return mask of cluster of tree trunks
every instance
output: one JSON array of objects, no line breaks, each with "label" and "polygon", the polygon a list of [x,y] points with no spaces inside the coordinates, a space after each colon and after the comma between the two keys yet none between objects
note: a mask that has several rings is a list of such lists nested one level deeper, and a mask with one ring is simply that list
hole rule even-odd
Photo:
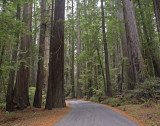
[{"label": "cluster of tree trunks", "polygon": [[[23,15],[23,22],[25,23],[26,27],[26,33],[23,33],[23,35],[21,39],[18,31],[15,35],[17,37],[17,41],[13,49],[11,65],[14,65],[18,57],[21,61],[19,68],[17,72],[17,76],[15,78],[15,71],[11,69],[9,78],[7,95],[6,100],[7,101],[6,108],[7,111],[12,111],[15,109],[23,109],[30,105],[29,100],[29,78],[31,78],[29,64],[35,65],[30,61],[30,45],[32,41],[32,37],[30,34],[32,30],[32,5],[31,3],[30,5],[28,1],[24,4]],[[49,72],[48,90],[47,92],[46,107],[47,109],[51,109],[55,107],[65,107],[64,84],[64,18],[65,4],[65,0],[56,0],[55,3],[54,24],[53,21],[54,0],[52,0],[52,8],[51,25],[50,48]],[[41,3],[41,13],[40,32],[39,51],[38,70],[36,88],[33,106],[39,108],[41,108],[42,98],[42,87],[44,84],[45,75],[44,66],[45,45],[46,37],[46,13],[47,15],[46,6],[46,0],[42,0]],[[19,3],[17,6],[17,20],[20,20],[21,13],[21,9]],[[20,45],[21,52],[19,54],[18,51],[18,45]],[[21,43],[18,42],[21,41]],[[16,83],[15,81],[16,78]]]},{"label": "cluster of tree trunks", "polygon": [[[20,52],[19,56],[20,60],[24,60],[20,63],[20,67],[17,73],[16,82],[14,87],[15,70],[10,70],[10,74],[8,90],[6,99],[7,103],[6,106],[6,110],[11,111],[15,108],[14,107],[21,109],[23,109],[30,105],[29,100],[28,90],[29,76],[29,69],[26,64],[29,64],[30,62],[29,57],[30,53],[29,51],[31,39],[31,36],[27,34],[24,33],[22,39],[21,37],[21,41],[20,48],[22,52]],[[27,2],[24,6],[23,13],[23,21],[26,25],[26,30],[28,33],[31,32],[32,20],[31,16],[32,14],[32,5],[29,5]],[[17,55],[17,51],[19,39],[19,33],[16,33],[17,40],[17,44],[15,46],[13,50],[12,61],[12,65],[14,65],[15,60],[16,62]],[[20,20],[20,8],[18,4],[17,7],[17,20]],[[25,59],[25,63],[24,61]]]},{"label": "cluster of tree trunks", "polygon": [[[146,77],[151,76],[155,76],[159,77],[159,70],[160,72],[159,65],[158,65],[160,60],[159,59],[158,47],[154,39],[154,34],[153,36],[154,31],[153,26],[149,26],[150,30],[148,32],[147,27],[148,27],[145,21],[145,15],[142,9],[141,2],[140,0],[137,0],[139,9],[140,9],[140,15],[142,22],[144,37],[144,38],[146,42],[143,43],[145,44],[144,53],[140,48],[140,38],[138,33],[138,29],[136,21],[136,18],[134,10],[133,0],[127,1],[129,0],[122,0],[123,6],[123,11],[120,6],[119,9],[119,19],[121,22],[122,28],[125,29],[125,33],[121,32],[121,33],[122,53],[124,58],[123,57],[122,68],[122,82],[126,84],[127,85],[127,89],[134,89],[137,83],[142,82]],[[157,11],[159,6],[159,2],[153,0],[155,11],[156,20],[159,11]],[[147,68],[145,68],[145,64],[147,64]],[[157,23],[157,30],[158,28],[158,21]],[[151,21],[152,23],[152,19],[148,19]]]}]

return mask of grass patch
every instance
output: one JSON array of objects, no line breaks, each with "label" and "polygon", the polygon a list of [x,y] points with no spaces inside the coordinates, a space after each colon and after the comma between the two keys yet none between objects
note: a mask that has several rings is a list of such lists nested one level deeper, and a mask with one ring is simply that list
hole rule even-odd
[{"label": "grass patch", "polygon": [[6,103],[0,103],[0,109],[5,109],[6,105]]},{"label": "grass patch", "polygon": [[113,107],[120,106],[122,102],[119,98],[108,98],[100,103],[105,104],[107,104]]}]

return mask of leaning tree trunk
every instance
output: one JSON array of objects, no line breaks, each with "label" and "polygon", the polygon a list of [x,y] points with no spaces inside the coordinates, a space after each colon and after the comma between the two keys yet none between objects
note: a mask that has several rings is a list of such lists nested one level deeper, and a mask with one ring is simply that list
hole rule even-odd
[{"label": "leaning tree trunk", "polygon": [[130,71],[131,83],[128,85],[128,89],[134,89],[135,87],[135,83],[139,83],[137,82],[144,80],[144,63],[140,48],[140,43],[139,39],[138,30],[136,22],[135,13],[134,11],[133,0],[121,0],[123,1],[124,17],[125,21],[126,19],[125,26],[127,38],[128,47],[129,53]]},{"label": "leaning tree trunk", "polygon": [[[81,52],[81,47],[80,32],[80,6],[79,2],[80,4],[79,0],[77,0],[77,57],[79,57]],[[82,96],[81,85],[79,80],[80,80],[81,67],[80,64],[81,66],[79,59],[77,62],[77,98],[81,98]]]},{"label": "leaning tree trunk", "polygon": [[[8,88],[7,92],[6,101],[6,111],[13,111],[14,107],[13,100],[13,94],[15,75],[15,70],[13,69],[10,70],[9,79]],[[19,39],[19,33],[17,30],[16,36],[17,40],[16,45],[13,46],[12,59],[11,64],[13,67],[17,58],[17,54]],[[21,9],[19,3],[17,6],[17,20],[20,20],[20,15]]]},{"label": "leaning tree trunk", "polygon": [[[55,9],[54,18],[53,33],[52,35],[53,37],[50,44],[50,53],[49,70],[49,76],[48,89],[50,88],[53,90],[48,90],[48,94],[46,95],[53,95],[48,97],[47,98],[47,102],[46,107],[47,109],[58,108],[64,107],[66,106],[65,103],[64,84],[64,16],[65,4],[65,0],[55,0]],[[48,98],[52,98],[50,102]],[[49,106],[47,105],[52,105],[52,108]]]},{"label": "leaning tree trunk", "polygon": [[112,96],[111,83],[110,77],[109,64],[108,51],[106,38],[105,25],[104,10],[103,4],[103,0],[101,0],[101,9],[102,13],[101,11],[102,17],[102,26],[103,40],[104,45],[105,57],[105,69],[106,75],[107,89],[107,94],[104,95],[111,96]]},{"label": "leaning tree trunk", "polygon": [[46,18],[46,0],[42,0],[41,5],[41,19],[40,34],[39,50],[39,59],[40,59],[38,63],[38,70],[37,77],[36,90],[34,100],[33,106],[37,108],[41,108],[42,98],[42,87],[44,83],[44,57],[45,41],[46,25],[45,16]]},{"label": "leaning tree trunk", "polygon": [[74,4],[73,0],[72,1],[72,22],[73,20],[72,25],[72,69],[71,76],[72,90],[72,98],[75,98],[75,93],[74,80],[74,53],[75,49],[74,48],[74,8],[73,4]]}]

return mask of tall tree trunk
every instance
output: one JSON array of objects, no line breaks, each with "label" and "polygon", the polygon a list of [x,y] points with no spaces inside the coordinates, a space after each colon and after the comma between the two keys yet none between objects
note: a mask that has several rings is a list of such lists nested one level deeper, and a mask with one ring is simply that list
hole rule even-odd
[{"label": "tall tree trunk", "polygon": [[[98,84],[97,77],[98,77],[97,70],[97,65],[94,65],[94,80],[93,78],[94,82],[94,89],[96,89]],[[97,60],[97,56],[94,57],[94,62],[98,61]]]},{"label": "tall tree trunk", "polygon": [[90,99],[91,98],[93,94],[92,93],[92,88],[93,84],[92,75],[92,63],[89,57],[89,60],[87,64],[88,73],[87,71],[88,79],[87,91],[88,89],[87,94],[87,99]]},{"label": "tall tree trunk", "polygon": [[[123,56],[122,63],[122,83],[126,84],[125,85],[126,88],[128,84],[131,85],[129,84],[131,79],[130,80],[129,68],[130,64],[129,66],[129,59],[128,46],[127,42],[126,33],[121,31],[120,33],[121,37],[122,51],[122,58]],[[123,7],[122,9],[119,5],[119,17],[121,24],[122,29],[126,30],[125,29],[124,18]]]},{"label": "tall tree trunk", "polygon": [[[52,108],[59,108],[67,106],[65,104],[64,83],[64,16],[65,4],[65,0],[55,0],[55,9],[54,18],[53,33],[53,37],[50,44],[51,48],[50,53],[49,70],[52,72],[49,72],[49,77],[48,88],[52,87],[52,92],[47,94],[48,95],[53,95],[49,97],[53,98],[49,101],[47,98],[47,102],[51,102],[53,103],[49,103],[52,105]],[[46,107],[47,109],[51,109],[47,104]],[[48,99],[48,96],[47,97]]]},{"label": "tall tree trunk", "polygon": [[[80,32],[80,4],[79,0],[77,0],[77,57],[79,57],[81,52],[81,47]],[[77,61],[77,98],[82,98],[81,84],[79,80],[80,80],[81,66],[80,61]]]},{"label": "tall tree trunk", "polygon": [[[13,69],[10,70],[9,78],[8,87],[6,101],[6,111],[13,111],[14,107],[13,100],[14,83],[15,77],[15,70]],[[16,35],[17,40],[16,45],[13,46],[12,59],[11,64],[13,67],[17,58],[17,54],[19,39],[19,32],[17,32]],[[20,15],[21,9],[19,3],[17,6],[17,18],[15,19],[20,20]]]},{"label": "tall tree trunk", "polygon": [[[0,54],[0,80],[2,76],[2,72],[1,67],[3,62],[3,58],[5,49],[5,43],[3,43],[1,48],[3,49],[1,50],[0,51],[1,51]],[[7,1],[5,0],[3,2],[2,12],[6,13],[4,12],[6,12],[5,8]]]},{"label": "tall tree trunk", "polygon": [[[68,67],[70,64],[69,59],[70,55],[68,54],[70,53],[68,49],[70,48],[70,42],[69,41],[71,40],[67,39],[67,45],[66,43],[67,48],[66,52],[66,56],[65,60],[66,58],[65,62],[66,66],[67,66],[65,74],[65,84],[66,86],[64,87],[68,88],[69,84],[69,78],[70,80],[69,76],[70,72]],[[69,38],[70,38],[70,37],[69,36]]]},{"label": "tall tree trunk", "polygon": [[118,34],[117,37],[117,41],[115,43],[115,69],[116,67],[115,74],[115,78],[117,85],[118,83],[118,88],[119,92],[122,92],[122,80],[120,72],[120,66],[121,52],[120,46],[118,42]]},{"label": "tall tree trunk", "polygon": [[108,52],[107,43],[106,38],[105,25],[104,10],[103,4],[103,0],[101,0],[101,9],[102,13],[101,11],[102,17],[102,26],[103,40],[104,45],[105,57],[105,69],[106,75],[107,89],[107,94],[104,95],[111,96],[112,96],[111,84],[110,75],[109,67]]},{"label": "tall tree trunk", "polygon": [[[142,44],[145,46],[143,47],[145,50],[144,59],[146,59],[148,73],[150,76],[154,76],[154,73],[152,65],[153,64],[151,54],[152,56],[152,51],[153,47],[152,46],[153,42],[150,41],[149,35],[147,30],[147,26],[146,26],[144,13],[142,9],[140,0],[138,0],[138,6],[140,10],[140,13],[142,22],[144,37],[145,41],[147,41],[147,43]],[[148,48],[149,47],[151,48]]]},{"label": "tall tree trunk", "polygon": [[74,45],[74,4],[73,0],[72,1],[72,22],[73,20],[72,25],[72,68],[71,77],[72,81],[71,79],[72,85],[72,98],[75,98],[75,93],[74,80],[74,50],[75,52]]},{"label": "tall tree trunk", "polygon": [[52,108],[52,77],[49,77],[53,74],[52,71],[53,73],[52,68],[52,58],[53,50],[52,52],[53,48],[53,34],[52,36],[53,32],[53,20],[54,6],[54,0],[52,0],[52,4],[51,19],[51,24],[50,39],[50,47],[49,51],[50,49],[49,54],[49,74],[48,81],[47,92],[46,103],[45,108],[49,110],[53,109]]},{"label": "tall tree trunk", "polygon": [[[97,52],[100,65],[100,66],[102,73],[104,86],[104,94],[106,95],[107,94],[107,90],[106,85],[105,76],[102,63],[99,51],[98,47],[96,47]],[[99,73],[98,72],[98,74],[99,74]]]},{"label": "tall tree trunk", "polygon": [[[152,45],[149,45],[150,49],[152,52],[151,52],[153,63],[155,75],[156,77],[160,77],[160,64],[159,66],[160,62],[160,58],[159,49],[159,45],[155,40],[155,35],[156,37],[155,32],[154,22],[152,20],[152,15],[150,11],[149,11],[148,15],[149,13],[149,18],[150,22],[149,23],[151,24],[148,25],[149,29],[148,31],[149,31],[150,40]],[[146,8],[148,8],[150,6],[146,1]],[[159,42],[160,40],[160,31],[159,33]]]},{"label": "tall tree trunk", "polygon": [[[17,73],[16,84],[15,83],[14,94],[14,100],[13,98],[14,104],[18,105],[17,106],[17,108],[23,109],[30,105],[29,100],[28,88],[29,78],[29,69],[25,62],[21,62],[20,65],[20,67]],[[22,38],[21,45],[20,49],[24,52],[22,53],[20,53],[20,58],[21,60],[25,60],[28,64],[30,64],[29,57],[30,52],[29,51],[30,46],[31,36],[24,33]],[[23,20],[26,25],[26,31],[29,32],[31,31],[31,8],[27,2],[24,6],[23,15]],[[26,52],[25,54],[23,53]]]},{"label": "tall tree trunk", "polygon": [[[48,69],[49,66],[49,45],[50,43],[49,38],[50,37],[46,36],[45,41],[46,42],[45,45],[45,53],[44,54],[45,66],[47,69],[45,69],[45,72],[44,79],[45,77],[44,82],[45,85],[44,86],[45,90],[44,88],[46,94],[47,90],[48,79],[49,73],[49,67]],[[49,32],[49,27],[47,24],[47,27],[46,32]]]},{"label": "tall tree trunk", "polygon": [[144,80],[144,63],[140,48],[140,45],[138,31],[136,21],[134,9],[133,2],[133,0],[127,1],[129,0],[121,0],[123,1],[124,17],[125,21],[126,19],[125,26],[127,38],[127,41],[129,53],[130,71],[130,76],[131,82],[128,86],[128,89],[133,89],[135,88],[135,84],[139,82],[140,81]]},{"label": "tall tree trunk", "polygon": [[38,68],[37,81],[36,86],[36,90],[34,100],[33,106],[37,108],[41,108],[42,98],[42,87],[44,83],[44,57],[45,41],[46,27],[46,23],[45,19],[46,15],[46,0],[42,0],[41,5],[41,19],[40,34],[39,52],[39,57]]},{"label": "tall tree trunk", "polygon": [[[32,56],[31,63],[32,68],[31,69],[30,74],[31,82],[31,86],[35,86],[36,82],[36,75],[37,71],[35,65],[35,61],[34,61],[36,57],[34,56]],[[33,46],[37,45],[36,44],[37,36],[37,21],[36,10],[37,6],[35,5],[38,3],[34,2],[34,9],[33,7],[34,11],[34,16],[35,14],[34,19],[34,34],[33,37],[34,35],[33,40],[31,44]]]},{"label": "tall tree trunk", "polygon": [[[49,51],[50,41],[50,37],[49,36],[45,36],[45,48],[44,55],[44,59],[45,63],[44,61],[45,64],[44,64],[47,69],[45,69],[44,74],[45,74],[44,77],[44,86],[45,90],[44,88],[45,94],[47,94],[47,87],[48,83],[49,69]],[[50,29],[50,23],[46,23],[46,33],[49,33]],[[47,7],[46,17],[48,17],[49,16],[52,9],[50,11],[50,6]]]},{"label": "tall tree trunk", "polygon": [[159,41],[160,39],[160,1],[158,0],[152,0],[153,2],[155,14],[157,25],[157,30],[159,34]]},{"label": "tall tree trunk", "polygon": [[7,1],[8,0],[3,0],[3,3],[2,12],[6,12],[5,8]]},{"label": "tall tree trunk", "polygon": [[28,67],[27,65],[26,70],[27,68],[26,76],[26,80],[25,91],[26,93],[25,92],[26,96],[26,100],[28,107],[30,105],[29,100],[29,84],[31,83],[30,79],[31,81],[30,75],[31,67],[30,69],[31,63],[31,58],[30,60],[31,54],[30,48],[33,41],[32,40],[32,33],[31,35],[32,32],[32,10],[33,4],[31,2],[27,2],[29,3],[28,14],[28,21],[27,19],[25,20],[29,22],[28,23],[27,27],[28,31],[30,34],[30,35],[27,35],[28,41],[26,44],[26,48],[27,52],[26,54]]}]

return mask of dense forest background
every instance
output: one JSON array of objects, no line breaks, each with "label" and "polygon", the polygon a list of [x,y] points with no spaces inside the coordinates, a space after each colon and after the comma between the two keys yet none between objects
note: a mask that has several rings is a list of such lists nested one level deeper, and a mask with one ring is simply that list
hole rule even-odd
[{"label": "dense forest background", "polygon": [[65,98],[86,98],[84,99],[100,102],[109,97],[121,96],[128,94],[126,98],[135,97],[142,102],[152,99],[157,99],[160,93],[160,5],[160,0],[75,0],[20,0],[1,0],[0,3],[0,107],[4,108],[8,111],[12,111],[16,109],[23,109],[30,105],[40,108],[42,104],[48,109],[59,107],[65,107]]}]

